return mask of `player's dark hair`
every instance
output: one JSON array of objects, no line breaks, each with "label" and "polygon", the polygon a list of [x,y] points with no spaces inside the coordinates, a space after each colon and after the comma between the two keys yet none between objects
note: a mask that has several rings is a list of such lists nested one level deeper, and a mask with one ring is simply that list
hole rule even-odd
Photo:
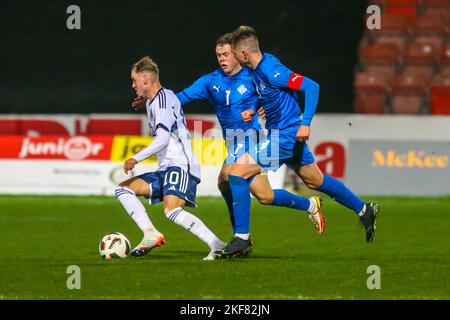
[{"label": "player's dark hair", "polygon": [[232,32],[231,38],[230,40],[232,45],[236,45],[238,43],[243,40],[250,39],[254,39],[258,41],[257,33],[253,27],[247,26],[241,25],[243,26],[240,26]]},{"label": "player's dark hair", "polygon": [[218,38],[216,42],[216,46],[220,46],[228,44],[232,45],[231,44],[231,39],[232,33],[227,33]]}]

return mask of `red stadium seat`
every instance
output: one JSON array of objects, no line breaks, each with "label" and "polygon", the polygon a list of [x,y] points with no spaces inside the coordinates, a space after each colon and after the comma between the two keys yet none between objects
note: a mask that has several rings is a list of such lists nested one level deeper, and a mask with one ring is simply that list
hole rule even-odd
[{"label": "red stadium seat", "polygon": [[426,14],[419,17],[418,18],[413,27],[413,32],[415,36],[428,36],[445,37],[447,33],[448,25],[448,21],[446,16],[439,14]]},{"label": "red stadium seat", "polygon": [[389,75],[393,75],[397,72],[400,60],[399,49],[393,44],[382,44],[375,43],[371,44],[367,44],[362,46],[360,50],[360,55],[361,65],[364,70],[373,73],[385,73]]},{"label": "red stadium seat", "polygon": [[445,17],[449,17],[450,15],[450,7],[446,8],[442,8],[438,7],[435,8],[433,7],[425,9],[424,9],[422,14],[425,15],[439,15]]},{"label": "red stadium seat", "polygon": [[420,0],[420,5],[422,9],[422,13],[423,12],[430,10],[450,10],[450,0]]},{"label": "red stadium seat", "polygon": [[450,11],[445,13],[438,11],[425,11],[423,15],[420,17],[418,22],[414,25],[413,31],[415,35],[414,42],[418,42],[429,43],[433,44],[439,52],[441,48],[445,42],[445,38],[448,33],[448,30],[450,26]]},{"label": "red stadium seat", "polygon": [[356,112],[361,113],[365,113],[380,114],[384,113],[386,103],[389,89],[387,79],[382,75],[373,75],[366,73],[359,73],[356,74],[354,83],[355,95],[354,107]]},{"label": "red stadium seat", "polygon": [[403,57],[403,72],[405,73],[423,75],[428,76],[432,75],[435,71],[436,67],[438,63],[438,55],[436,50],[433,45],[425,43],[411,43],[406,46],[405,51]]},{"label": "red stadium seat", "polygon": [[431,45],[435,48],[436,52],[440,52],[444,43],[444,38],[439,36],[418,36],[413,39],[414,44],[415,43],[418,43],[426,45],[427,44]]},{"label": "red stadium seat", "polygon": [[381,18],[381,29],[368,30],[368,32],[371,42],[380,43],[391,43],[397,46],[400,51],[404,48],[410,34],[410,28],[408,23],[405,17],[401,16],[391,15],[383,15]]},{"label": "red stadium seat", "polygon": [[392,88],[392,91],[390,99],[391,105],[391,112],[401,114],[419,114],[423,112],[425,107],[427,87],[429,82],[429,77],[405,74],[400,74],[394,81]]},{"label": "red stadium seat", "polygon": [[393,44],[397,47],[400,52],[403,51],[404,47],[405,47],[407,42],[407,38],[403,36],[389,36],[381,35],[375,38],[375,43],[385,44],[383,43]]},{"label": "red stadium seat", "polygon": [[434,77],[431,83],[430,88],[430,113],[436,115],[450,115],[450,75],[443,75],[441,74]]},{"label": "red stadium seat", "polygon": [[385,14],[381,16],[381,29],[372,31],[376,33],[389,34],[395,34],[406,35],[410,30],[410,25],[405,17],[401,16]]},{"label": "red stadium seat", "polygon": [[417,16],[418,10],[418,5],[417,0],[386,0],[386,7],[384,11],[386,14],[395,15],[399,15],[404,17],[411,23],[415,21]]},{"label": "red stadium seat", "polygon": [[446,69],[450,69],[450,43],[446,43],[441,50],[441,57],[440,61],[441,67],[441,73],[447,73],[443,71]]}]

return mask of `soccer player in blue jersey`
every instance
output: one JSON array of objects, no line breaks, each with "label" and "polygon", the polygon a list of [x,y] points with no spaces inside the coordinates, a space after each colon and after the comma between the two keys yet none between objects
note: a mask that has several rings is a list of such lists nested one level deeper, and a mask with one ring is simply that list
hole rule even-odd
[{"label": "soccer player in blue jersey", "polygon": [[[266,127],[269,131],[266,141],[261,141],[256,149],[243,155],[238,161],[247,165],[236,165],[231,168],[229,174],[229,182],[234,204],[233,210],[235,217],[235,237],[224,249],[216,252],[216,257],[221,258],[239,255],[252,246],[249,234],[250,208],[249,179],[261,172],[262,168],[276,169],[283,164],[288,165],[304,182],[307,187],[326,193],[339,203],[353,210],[359,217],[365,228],[367,242],[373,241],[375,233],[375,220],[379,212],[379,205],[372,203],[365,203],[343,184],[338,180],[322,173],[306,143],[310,135],[310,126],[317,106],[319,93],[319,85],[310,79],[292,71],[281,63],[275,56],[260,51],[257,34],[253,28],[246,26],[242,26],[233,31],[231,40],[234,55],[241,64],[248,67],[252,70],[250,74],[257,89],[260,103],[264,109],[266,120]],[[304,111],[302,116],[297,98],[296,91],[302,91],[305,95]]]},{"label": "soccer player in blue jersey", "polygon": [[[228,175],[237,158],[257,143],[257,136],[261,128],[256,116],[252,117],[255,113],[260,103],[250,74],[251,70],[247,68],[243,68],[235,58],[231,50],[230,39],[231,34],[225,34],[216,41],[215,52],[220,68],[200,78],[187,88],[176,94],[182,105],[197,100],[208,100],[214,108],[223,132],[223,136],[227,143],[228,156],[224,163],[218,178],[218,186],[227,204],[234,230],[233,200],[228,181]],[[324,233],[325,223],[321,210],[321,200],[317,195],[308,199],[288,192],[282,189],[272,190],[266,175],[257,175],[249,183],[249,190],[258,200],[262,204],[288,207],[309,212],[309,217],[315,225],[317,233]],[[247,248],[246,254],[252,249]]]}]

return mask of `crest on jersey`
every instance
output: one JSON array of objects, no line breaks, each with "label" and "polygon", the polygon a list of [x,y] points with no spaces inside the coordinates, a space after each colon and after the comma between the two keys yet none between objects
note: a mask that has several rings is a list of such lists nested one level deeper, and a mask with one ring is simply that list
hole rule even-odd
[{"label": "crest on jersey", "polygon": [[243,85],[240,85],[237,89],[237,90],[242,96],[246,91],[247,93],[247,88],[242,84]]}]

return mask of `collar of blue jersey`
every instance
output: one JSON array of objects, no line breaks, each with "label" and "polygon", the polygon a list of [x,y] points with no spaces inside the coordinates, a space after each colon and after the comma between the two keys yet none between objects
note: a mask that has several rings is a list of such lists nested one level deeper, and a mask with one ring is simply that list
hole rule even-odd
[{"label": "collar of blue jersey", "polygon": [[262,55],[262,58],[258,63],[255,69],[256,72],[259,68],[260,70],[260,68],[262,64],[266,59],[266,53],[262,52],[261,51]]},{"label": "collar of blue jersey", "polygon": [[243,72],[245,67],[242,67],[242,68],[239,72],[232,76],[227,75],[220,66],[218,69],[219,69],[219,73],[220,71],[222,75],[231,79],[234,79],[235,78]]}]

